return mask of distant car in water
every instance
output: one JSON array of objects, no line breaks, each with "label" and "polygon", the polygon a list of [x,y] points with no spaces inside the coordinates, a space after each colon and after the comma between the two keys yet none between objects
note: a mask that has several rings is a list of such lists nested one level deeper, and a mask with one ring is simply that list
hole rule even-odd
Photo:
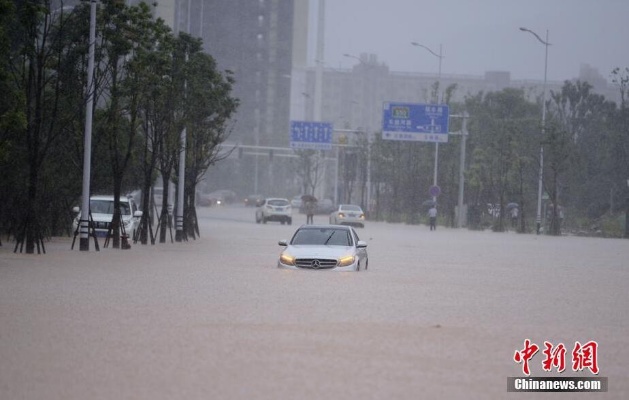
[{"label": "distant car in water", "polygon": [[196,204],[197,206],[206,207],[212,206],[212,200],[209,196],[208,194],[198,192],[197,195],[196,200]]},{"label": "distant car in water", "polygon": [[291,200],[291,205],[293,208],[300,209],[303,203],[302,199],[302,195],[295,195]]},{"label": "distant car in water", "polygon": [[329,220],[330,224],[347,225],[355,226],[364,227],[365,219],[365,215],[361,207],[357,205],[341,204],[335,211],[330,214]]},{"label": "distant car in water", "polygon": [[353,227],[337,225],[302,225],[294,234],[290,242],[282,239],[277,243],[285,248],[281,253],[277,264],[278,268],[291,269],[309,269],[313,270],[324,269],[340,271],[358,271],[362,268],[367,269],[368,265],[367,243],[360,240]]},{"label": "distant car in water", "polygon": [[264,200],[264,196],[259,194],[251,194],[253,195],[248,195],[244,200],[244,202],[245,206],[254,207],[256,207],[258,203]]},{"label": "distant car in water", "polygon": [[324,199],[317,201],[316,215],[317,214],[329,214],[334,211],[336,207],[331,199]]},{"label": "distant car in water", "polygon": [[208,193],[199,193],[197,196],[197,204],[200,206],[218,206],[232,203],[236,201],[237,196],[234,191],[230,190],[222,189],[224,190],[218,190]]},{"label": "distant car in water", "polygon": [[292,224],[292,208],[288,200],[284,198],[268,198],[258,203],[255,216],[256,224],[261,222],[265,224],[269,221],[277,221],[282,224]]}]

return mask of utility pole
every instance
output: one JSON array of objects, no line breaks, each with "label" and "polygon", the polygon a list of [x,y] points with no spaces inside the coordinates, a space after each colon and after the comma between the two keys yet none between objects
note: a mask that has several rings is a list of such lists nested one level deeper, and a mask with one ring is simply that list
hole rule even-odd
[{"label": "utility pole", "polygon": [[[414,46],[423,48],[434,56],[438,58],[439,62],[438,71],[438,84],[441,85],[441,81],[442,61],[444,57],[442,50],[442,46],[440,43],[439,50],[439,54],[436,53],[428,47],[417,42],[410,42]],[[435,148],[433,180],[433,186],[437,187],[438,181],[438,162],[439,146],[439,142],[435,142]],[[444,100],[439,98],[439,92],[434,99],[435,104],[439,104]],[[436,196],[433,196],[433,202],[437,203],[436,202]],[[442,93],[441,90],[438,91]],[[442,89],[440,87],[437,88]]]},{"label": "utility pole", "polygon": [[469,133],[467,129],[467,122],[469,115],[466,110],[462,114],[454,115],[450,115],[451,118],[463,118],[461,131],[449,132],[449,135],[458,135],[462,136],[461,139],[460,158],[459,179],[458,204],[458,210],[457,227],[459,228],[463,227],[464,213],[463,214],[464,200],[465,169],[466,151],[466,143]]},{"label": "utility pole", "polygon": [[79,247],[80,251],[89,251],[90,196],[91,158],[92,121],[93,115],[94,89],[93,80],[95,57],[95,37],[96,15],[96,0],[91,0],[90,5],[90,19],[89,42],[88,64],[87,75],[87,93],[86,114],[84,140],[83,174],[82,189],[82,205],[80,223],[80,234]]},{"label": "utility pole", "polygon": [[[542,105],[541,139],[542,143],[545,139],[546,100],[547,73],[548,65],[548,55],[549,37],[548,30],[546,30],[546,40],[544,40],[536,33],[529,29],[520,26],[521,31],[530,33],[541,43],[545,46],[544,82],[543,88]],[[536,224],[536,233],[539,235],[541,231],[542,211],[543,174],[544,160],[544,151],[543,144],[540,144],[539,165],[538,190]],[[559,205],[555,205],[555,209]]]},{"label": "utility pole", "polygon": [[458,213],[457,228],[463,228],[464,212],[464,184],[465,180],[464,173],[465,169],[466,147],[466,143],[468,135],[467,126],[467,120],[469,116],[468,112],[464,112],[461,133],[462,136],[461,141],[460,159],[459,180],[458,207]]},{"label": "utility pole", "polygon": [[[175,222],[176,228],[175,240],[179,242],[183,241],[185,237],[184,230],[184,203],[185,195],[184,197],[185,183],[185,171],[187,136],[187,130],[184,124],[184,127],[180,135],[180,149],[178,169],[178,181],[177,202],[177,206]],[[190,34],[190,21],[191,13],[190,0],[187,1],[187,33]],[[187,80],[184,83],[184,97],[187,89]],[[188,49],[186,49],[185,61],[188,62]]]}]

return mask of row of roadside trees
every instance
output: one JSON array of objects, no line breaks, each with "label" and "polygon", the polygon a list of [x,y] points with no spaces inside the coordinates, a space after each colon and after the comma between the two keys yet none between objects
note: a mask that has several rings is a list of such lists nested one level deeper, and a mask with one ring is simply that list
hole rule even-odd
[{"label": "row of roadside trees", "polygon": [[[0,0],[0,91],[4,94],[0,100],[0,169],[4,172],[0,185],[0,230],[15,237],[19,246],[25,245],[27,253],[33,253],[43,237],[68,233],[72,206],[78,204],[81,191],[82,162],[86,99],[89,92],[94,94],[94,107],[91,193],[111,193],[116,200],[113,228],[113,247],[119,247],[119,196],[139,187],[147,194],[159,175],[164,189],[160,241],[166,241],[168,181],[178,179],[174,171],[181,153],[180,134],[185,127],[187,134],[186,170],[184,196],[184,233],[195,236],[195,186],[209,166],[221,159],[219,146],[229,134],[229,122],[238,105],[238,100],[230,96],[234,81],[231,73],[218,71],[214,58],[202,51],[202,41],[183,33],[176,34],[160,19],[154,19],[150,5],[127,6],[124,1],[102,0],[98,3],[94,86],[87,88],[87,68],[89,21],[89,2],[70,7],[58,1],[44,0],[15,1]],[[146,244],[149,213],[145,211],[141,241]],[[143,196],[143,210],[149,210],[149,196]]]}]

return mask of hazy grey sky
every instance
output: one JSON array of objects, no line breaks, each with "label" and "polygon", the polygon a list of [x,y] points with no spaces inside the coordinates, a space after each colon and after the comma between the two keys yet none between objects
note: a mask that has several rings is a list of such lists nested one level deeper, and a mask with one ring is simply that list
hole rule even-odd
[{"label": "hazy grey sky", "polygon": [[629,0],[359,0],[326,0],[325,66],[350,68],[358,61],[342,56],[345,54],[373,53],[393,71],[438,73],[438,58],[421,48],[412,46],[409,42],[416,41],[439,53],[439,44],[443,45],[442,73],[481,75],[490,70],[510,71],[512,79],[544,79],[544,46],[531,35],[518,29],[522,26],[532,30],[544,37],[547,28],[549,32],[548,80],[561,80],[578,77],[581,64],[589,64],[607,78],[614,67],[629,68]]}]

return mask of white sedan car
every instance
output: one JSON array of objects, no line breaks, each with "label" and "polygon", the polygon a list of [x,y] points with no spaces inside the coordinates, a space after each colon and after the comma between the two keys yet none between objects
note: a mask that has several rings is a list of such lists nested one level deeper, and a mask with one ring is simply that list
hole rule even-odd
[{"label": "white sedan car", "polygon": [[286,269],[310,269],[314,270],[325,269],[340,271],[358,271],[362,268],[367,269],[368,265],[367,243],[360,240],[353,227],[337,225],[303,225],[295,233],[290,241],[283,240],[279,241],[278,245],[286,247],[280,255],[277,266]]},{"label": "white sedan car", "polygon": [[330,214],[329,220],[330,224],[339,225],[348,225],[355,226],[364,227],[365,220],[365,216],[363,211],[360,206],[356,205],[341,204],[335,211]]}]

